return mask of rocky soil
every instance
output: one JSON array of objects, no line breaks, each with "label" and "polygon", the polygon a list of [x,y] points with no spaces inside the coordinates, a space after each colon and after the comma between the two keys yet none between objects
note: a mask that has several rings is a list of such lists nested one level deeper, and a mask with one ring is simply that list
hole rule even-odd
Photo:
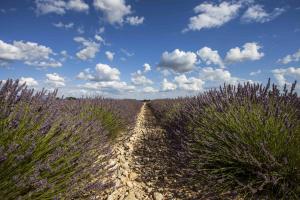
[{"label": "rocky soil", "polygon": [[114,149],[115,158],[110,160],[110,166],[115,169],[113,174],[109,178],[114,181],[115,186],[113,190],[108,192],[108,195],[103,199],[112,200],[154,200],[177,199],[199,199],[201,198],[196,196],[199,191],[193,193],[193,188],[189,188],[189,184],[183,180],[184,166],[180,167],[175,165],[175,157],[168,147],[168,141],[166,138],[165,131],[159,127],[156,120],[146,102],[142,107],[137,119],[137,121],[132,133],[119,139]]}]

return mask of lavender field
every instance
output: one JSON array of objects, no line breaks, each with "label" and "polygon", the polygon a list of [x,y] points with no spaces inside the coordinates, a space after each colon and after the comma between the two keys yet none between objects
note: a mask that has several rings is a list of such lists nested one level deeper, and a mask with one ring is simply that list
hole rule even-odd
[{"label": "lavender field", "polygon": [[36,91],[29,89],[18,81],[8,80],[0,83],[0,199],[166,199],[300,199],[300,150],[300,99],[294,90],[295,84],[290,88],[280,90],[269,82],[266,86],[260,84],[228,85],[202,93],[194,97],[155,100],[145,103],[135,100],[119,100],[100,98],[58,98],[56,92]]},{"label": "lavender field", "polygon": [[113,171],[107,163],[111,159],[114,140],[123,132],[128,130],[135,122],[135,118],[140,108],[142,103],[134,100],[117,100],[97,98],[93,99],[86,99],[70,100],[57,98],[56,91],[49,93],[45,91],[36,92],[21,85],[17,81],[8,80],[4,83],[0,83],[0,190],[0,199],[64,199],[89,198],[96,195],[102,195],[104,190],[113,186],[113,180],[106,179]]},{"label": "lavender field", "polygon": [[0,0],[0,200],[300,200],[300,0]]}]

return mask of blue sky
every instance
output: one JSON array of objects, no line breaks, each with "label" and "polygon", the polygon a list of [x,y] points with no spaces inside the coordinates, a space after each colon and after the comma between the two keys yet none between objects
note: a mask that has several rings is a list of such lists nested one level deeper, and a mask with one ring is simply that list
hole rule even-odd
[{"label": "blue sky", "polygon": [[269,77],[279,85],[290,84],[295,80],[300,81],[300,0],[243,0],[237,1],[165,0],[25,0],[1,0],[0,9],[0,80],[11,78],[26,82],[28,86],[38,89],[45,88],[51,90],[59,88],[60,93],[66,96],[99,95],[118,98],[160,98],[192,95],[217,86],[225,82],[233,84],[248,81],[265,83]]}]

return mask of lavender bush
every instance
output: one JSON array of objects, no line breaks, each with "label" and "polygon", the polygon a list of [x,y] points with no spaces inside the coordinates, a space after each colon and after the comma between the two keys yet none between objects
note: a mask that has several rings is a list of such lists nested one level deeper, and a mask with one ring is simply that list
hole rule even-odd
[{"label": "lavender bush", "polygon": [[127,129],[127,124],[133,123],[136,114],[142,104],[133,100],[85,99],[72,100],[56,99],[57,90],[49,94],[45,91],[37,92],[27,89],[25,85],[20,85],[18,81],[8,80],[4,83],[0,82],[0,198],[5,199],[61,199],[88,198],[96,195],[101,196],[106,189],[112,186],[109,177],[111,170],[107,163],[111,156],[111,148],[113,139],[117,137],[121,131]]},{"label": "lavender bush", "polygon": [[242,197],[246,199],[300,199],[300,153],[299,149],[300,143],[300,100],[295,91],[295,83],[289,91],[286,87],[281,92],[276,85],[270,85],[270,79],[266,86],[248,83],[236,86],[230,85],[225,85],[218,90],[212,90],[191,98],[151,102],[151,106],[157,116],[165,118],[162,122],[163,126],[168,130],[168,135],[174,144],[173,148],[179,151],[177,160],[184,160],[194,172],[189,184],[194,184],[196,188],[204,190],[211,196],[226,198]]}]

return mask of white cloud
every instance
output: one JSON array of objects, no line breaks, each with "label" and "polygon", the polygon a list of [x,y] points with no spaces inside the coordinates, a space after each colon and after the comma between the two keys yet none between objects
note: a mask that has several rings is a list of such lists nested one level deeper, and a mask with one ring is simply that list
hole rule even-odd
[{"label": "white cloud", "polygon": [[144,72],[146,72],[151,71],[151,67],[150,64],[146,63],[142,66],[144,67]]},{"label": "white cloud", "polygon": [[145,87],[144,89],[143,87],[143,92],[146,93],[153,93],[158,92],[158,90],[152,87]]},{"label": "white cloud", "polygon": [[77,77],[79,79],[93,81],[99,82],[104,81],[116,81],[120,80],[120,71],[116,68],[110,67],[109,65],[98,63],[95,68],[95,72],[91,72],[91,70],[87,69],[82,72],[79,73]]},{"label": "white cloud", "polygon": [[50,59],[46,61],[26,61],[24,62],[26,65],[38,67],[42,68],[53,67],[51,68],[61,67],[62,65],[61,63],[52,59]]},{"label": "white cloud", "polygon": [[255,76],[261,73],[261,70],[260,69],[256,71],[250,73],[250,76]]},{"label": "white cloud", "polygon": [[56,88],[60,87],[64,87],[65,85],[65,79],[58,74],[56,73],[52,73],[54,74],[46,74],[47,79],[46,79],[45,83],[49,84],[51,86]]},{"label": "white cloud", "polygon": [[86,83],[85,84],[80,86],[82,88],[84,88],[90,90],[98,90],[106,92],[118,92],[116,93],[125,92],[131,92],[135,90],[135,86],[129,85],[125,82],[121,81],[102,81],[104,82],[100,82]]},{"label": "white cloud", "polygon": [[161,86],[161,90],[164,91],[172,91],[177,89],[177,85],[171,82],[170,82],[165,78],[164,78],[162,83]]},{"label": "white cloud", "polygon": [[290,67],[288,68],[281,68],[272,70],[272,72],[275,78],[280,86],[284,86],[286,83],[288,86],[292,84],[289,81],[288,83],[287,77],[289,77],[295,80],[300,80],[300,68],[294,67]]},{"label": "white cloud", "polygon": [[122,25],[124,21],[124,17],[127,15],[131,14],[131,6],[126,4],[124,0],[94,0],[94,5],[95,9],[102,11],[106,20],[111,24],[117,24]]},{"label": "white cloud", "polygon": [[212,49],[208,47],[204,47],[197,51],[197,54],[201,59],[203,61],[208,65],[215,64],[215,65],[219,65],[219,67],[224,68],[224,64],[220,56],[219,55],[217,50],[212,50]]},{"label": "white cloud", "polygon": [[19,79],[19,83],[22,84],[27,84],[25,85],[31,87],[38,86],[38,83],[34,78],[30,77],[22,77]]},{"label": "white cloud", "polygon": [[158,69],[161,74],[165,77],[166,77],[172,74],[168,69]]},{"label": "white cloud", "polygon": [[3,42],[5,41],[0,40],[0,59],[3,60],[8,60],[6,61],[15,60],[21,60],[23,56],[21,50],[17,47],[13,45]]},{"label": "white cloud", "polygon": [[198,78],[192,77],[188,78],[183,74],[184,75],[175,76],[174,80],[177,84],[179,89],[190,91],[199,91],[203,90],[203,86],[205,82],[202,80]]},{"label": "white cloud", "polygon": [[61,56],[60,61],[64,62],[68,59],[71,59],[73,57],[71,56],[70,56],[66,50],[62,50],[60,53],[60,54],[62,57]]},{"label": "white cloud", "polygon": [[125,49],[120,49],[122,53],[126,55],[127,57],[131,57],[134,56],[134,53],[132,53]]},{"label": "white cloud", "polygon": [[97,76],[97,80],[107,81],[114,80],[119,80],[120,78],[120,72],[117,68],[113,68],[108,65],[99,63],[98,65],[97,63],[95,70],[96,68]]},{"label": "white cloud", "polygon": [[278,60],[278,62],[282,63],[283,64],[287,64],[291,62],[295,62],[300,61],[300,48],[298,51],[291,55],[288,55],[283,58]]},{"label": "white cloud", "polygon": [[53,13],[61,15],[65,14],[67,10],[71,10],[81,12],[86,12],[89,10],[89,6],[82,0],[70,0],[66,2],[67,1],[59,0],[35,0],[37,14],[46,14]]},{"label": "white cloud", "polygon": [[75,41],[79,43],[83,46],[83,49],[82,49],[78,52],[76,54],[77,57],[82,60],[86,60],[91,59],[95,57],[97,52],[99,52],[100,46],[100,44],[93,41],[88,40],[82,37],[75,37],[74,40]]},{"label": "white cloud", "polygon": [[77,78],[83,80],[92,81],[94,82],[88,82],[78,87],[88,90],[92,90],[96,92],[120,93],[123,92],[131,92],[135,90],[135,86],[131,85],[129,85],[125,82],[124,81],[120,81],[120,71],[116,68],[110,67],[109,65],[98,63],[95,68],[95,71],[91,71],[90,69],[86,69],[78,74]]},{"label": "white cloud", "polygon": [[185,72],[192,71],[195,67],[195,63],[196,65],[197,58],[196,54],[192,52],[188,52],[180,51],[179,49],[175,49],[174,51],[170,53],[166,51],[166,52],[163,53],[159,64],[158,63],[158,67],[167,69],[171,69],[176,72]]},{"label": "white cloud", "polygon": [[96,79],[95,76],[94,76],[89,68],[86,69],[78,74],[77,77],[77,78],[81,80],[85,80],[94,81]]},{"label": "white cloud", "polygon": [[280,15],[286,10],[282,8],[275,8],[271,13],[267,13],[264,9],[262,5],[252,5],[252,6],[248,8],[241,18],[241,20],[248,23],[251,22],[256,22],[263,23],[268,22],[274,19]]},{"label": "white cloud", "polygon": [[0,41],[0,63],[2,62],[6,63],[8,62],[19,61],[23,61],[25,64],[40,67],[61,67],[62,65],[61,63],[57,61],[50,57],[50,56],[55,54],[51,48],[32,42],[16,41],[15,41],[11,44],[6,43],[1,40]]},{"label": "white cloud", "polygon": [[105,31],[105,27],[101,27],[95,32],[98,34],[104,33]]},{"label": "white cloud", "polygon": [[67,9],[71,10],[80,11],[78,12],[87,11],[89,10],[89,5],[82,0],[70,0],[67,5]]},{"label": "white cloud", "polygon": [[261,59],[264,55],[264,53],[258,51],[263,47],[254,42],[251,43],[246,43],[243,45],[243,49],[241,49],[238,47],[233,48],[228,51],[225,60],[230,63],[239,62],[241,62],[247,60],[252,60],[252,61]]},{"label": "white cloud", "polygon": [[125,23],[136,26],[142,24],[144,21],[144,17],[134,16],[127,16],[131,14],[132,14],[131,6],[126,4],[125,0],[94,0],[93,4],[96,10],[98,10],[102,12],[107,22],[113,25],[122,25]]},{"label": "white cloud", "polygon": [[147,78],[143,75],[142,74],[140,70],[139,70],[136,72],[131,74],[132,77],[131,78],[132,83],[135,85],[144,85],[153,84],[153,80],[152,82],[151,80]]},{"label": "white cloud", "polygon": [[66,13],[66,2],[62,0],[37,0],[35,1],[36,5],[36,12],[39,14],[43,14],[54,13],[59,14],[61,15]]},{"label": "white cloud", "polygon": [[143,24],[144,20],[144,17],[132,16],[126,18],[126,22],[131,25],[136,26],[142,24]]},{"label": "white cloud", "polygon": [[199,15],[190,18],[188,26],[184,31],[193,30],[198,30],[219,27],[226,23],[235,18],[238,12],[241,7],[241,3],[237,3],[223,2],[218,5],[216,5],[209,3],[206,2],[199,5],[194,8],[194,12]]},{"label": "white cloud", "polygon": [[105,41],[101,36],[96,34],[94,37],[97,41],[102,42],[104,43]]},{"label": "white cloud", "polygon": [[231,73],[227,70],[226,70],[219,68],[215,69],[211,67],[204,67],[206,68],[202,68],[199,75],[202,80],[204,81],[208,81],[215,82],[217,85],[225,83],[232,84],[236,84],[242,79],[240,79],[236,77],[232,77]]},{"label": "white cloud", "polygon": [[79,26],[78,28],[77,26],[77,32],[78,34],[82,34],[85,33],[84,27],[83,26]]},{"label": "white cloud", "polygon": [[108,60],[113,61],[115,53],[114,52],[106,51],[105,54]]},{"label": "white cloud", "polygon": [[57,22],[59,23],[55,23],[52,25],[58,28],[60,28],[69,29],[74,27],[74,23],[70,22],[72,23],[68,23],[64,24],[63,22]]}]

